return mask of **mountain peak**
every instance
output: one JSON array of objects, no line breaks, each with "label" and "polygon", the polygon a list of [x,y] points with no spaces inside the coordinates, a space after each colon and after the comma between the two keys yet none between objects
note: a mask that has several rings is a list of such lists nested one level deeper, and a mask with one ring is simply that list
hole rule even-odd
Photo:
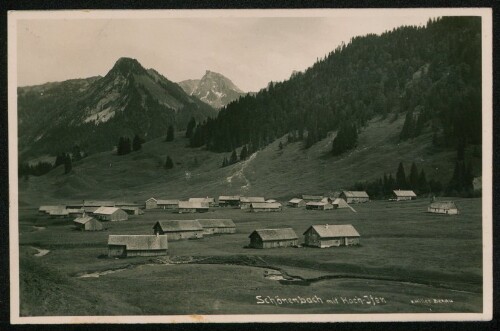
[{"label": "mountain peak", "polygon": [[136,59],[127,57],[120,57],[116,62],[110,72],[118,72],[122,74],[122,75],[126,75],[129,73],[140,74],[146,72],[146,70]]}]

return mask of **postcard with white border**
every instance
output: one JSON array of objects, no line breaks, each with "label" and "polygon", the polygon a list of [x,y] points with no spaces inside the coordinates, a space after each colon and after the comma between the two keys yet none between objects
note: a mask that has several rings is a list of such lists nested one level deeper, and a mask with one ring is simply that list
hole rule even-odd
[{"label": "postcard with white border", "polygon": [[152,10],[102,10],[12,11],[8,13],[8,89],[10,216],[11,322],[15,324],[120,323],[423,321],[491,320],[492,308],[492,10],[487,8],[421,9]]}]

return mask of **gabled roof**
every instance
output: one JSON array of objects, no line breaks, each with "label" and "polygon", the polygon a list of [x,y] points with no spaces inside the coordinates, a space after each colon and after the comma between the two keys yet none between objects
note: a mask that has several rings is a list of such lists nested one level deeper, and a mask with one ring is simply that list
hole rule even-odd
[{"label": "gabled roof", "polygon": [[257,235],[264,241],[288,240],[290,240],[298,239],[298,237],[292,228],[279,228],[277,229],[258,229],[252,232],[249,237],[252,237],[253,235]]},{"label": "gabled roof", "polygon": [[240,197],[240,201],[246,203],[252,203],[265,202],[265,201],[264,197]]},{"label": "gabled roof", "polygon": [[67,207],[63,205],[44,205],[39,207],[39,211],[43,211],[48,212],[51,210],[58,209],[64,209]]},{"label": "gabled roof", "polygon": [[69,213],[67,209],[63,208],[59,209],[52,209],[48,211],[49,215],[56,216],[64,216],[69,215]]},{"label": "gabled roof", "polygon": [[197,219],[196,221],[200,223],[203,228],[234,228],[236,227],[234,223],[231,219]]},{"label": "gabled roof", "polygon": [[346,197],[353,198],[369,198],[369,195],[364,191],[343,191],[343,192]]},{"label": "gabled roof", "polygon": [[224,201],[233,201],[240,200],[240,196],[219,196],[218,200],[221,201],[221,200]]},{"label": "gabled roof", "polygon": [[196,220],[161,220],[156,223],[154,227],[158,224],[163,232],[172,232],[193,231],[197,231],[202,230],[202,225]]},{"label": "gabled roof", "polygon": [[360,236],[356,229],[350,224],[344,225],[333,225],[325,224],[323,225],[313,225],[308,228],[304,233],[305,234],[312,228],[317,232],[320,238],[348,237],[358,237]]},{"label": "gabled roof", "polygon": [[303,199],[299,198],[291,198],[293,199],[289,200],[289,203],[299,203],[303,201]]},{"label": "gabled roof", "polygon": [[417,195],[411,190],[393,190],[393,193],[398,197],[416,197]]},{"label": "gabled roof", "polygon": [[95,214],[106,215],[110,215],[120,210],[119,208],[115,207],[100,207],[93,212]]},{"label": "gabled roof", "polygon": [[115,206],[115,202],[113,201],[109,201],[91,200],[84,200],[83,205],[86,206],[106,207],[113,207]]},{"label": "gabled roof", "polygon": [[73,222],[81,224],[85,224],[90,221],[93,220],[98,221],[93,218],[94,217],[88,216],[82,216],[84,217],[79,217],[75,219],[74,220]]},{"label": "gabled roof", "polygon": [[177,199],[175,199],[159,200],[161,199],[157,200],[157,205],[177,205],[179,202],[179,200]]},{"label": "gabled roof", "polygon": [[269,203],[275,203],[278,201],[274,199],[269,199],[264,202]]},{"label": "gabled roof", "polygon": [[157,235],[109,235],[108,240],[108,245],[125,245],[127,250],[162,250],[168,248],[167,236],[161,235],[155,236]]},{"label": "gabled roof", "polygon": [[323,197],[324,196],[316,195],[302,195],[302,199],[307,200],[321,200]]},{"label": "gabled roof", "polygon": [[183,201],[179,201],[178,204],[178,208],[183,209],[193,209],[191,208],[198,209],[208,209],[209,207],[209,206],[208,202],[199,202]]},{"label": "gabled roof", "polygon": [[340,198],[336,198],[332,203],[332,205],[337,205],[337,208],[348,208],[349,206],[347,202],[344,199]]},{"label": "gabled roof", "polygon": [[196,202],[205,203],[203,202],[210,203],[214,203],[214,198],[207,197],[205,198],[189,198],[188,201],[191,202]]},{"label": "gabled roof", "polygon": [[255,203],[251,203],[251,208],[258,209],[278,209],[282,207],[280,203],[275,202],[275,203],[262,202],[259,202]]},{"label": "gabled roof", "polygon": [[437,201],[439,202],[435,202],[431,203],[429,207],[431,208],[438,209],[443,209],[447,210],[452,209],[458,209],[453,201]]},{"label": "gabled roof", "polygon": [[152,197],[148,199],[147,198],[146,202],[151,201],[156,201],[158,200],[153,197]]}]

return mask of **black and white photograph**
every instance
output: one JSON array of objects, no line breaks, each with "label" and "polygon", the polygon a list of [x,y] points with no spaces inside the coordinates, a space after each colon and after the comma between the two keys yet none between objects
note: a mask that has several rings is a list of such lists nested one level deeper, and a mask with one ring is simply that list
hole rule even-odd
[{"label": "black and white photograph", "polygon": [[123,323],[425,321],[479,321],[492,319],[492,9],[487,8],[412,9],[106,10],[12,11],[8,13],[8,46],[10,308],[12,324]]}]

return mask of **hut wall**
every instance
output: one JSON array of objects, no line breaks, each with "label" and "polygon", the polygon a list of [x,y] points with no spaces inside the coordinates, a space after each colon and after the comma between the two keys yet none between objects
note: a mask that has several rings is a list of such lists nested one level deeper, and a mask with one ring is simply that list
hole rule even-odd
[{"label": "hut wall", "polygon": [[282,210],[279,208],[251,208],[251,211],[254,212],[277,212]]},{"label": "hut wall", "polygon": [[344,238],[330,238],[326,239],[320,239],[320,246],[318,247],[325,248],[332,247],[336,247],[340,246],[344,244]]},{"label": "hut wall", "polygon": [[347,237],[346,236],[345,241],[346,246],[355,245],[359,245],[360,243],[360,239],[358,237],[354,237],[350,238],[351,237]]},{"label": "hut wall", "polygon": [[93,221],[92,220],[86,223],[84,229],[87,231],[99,231],[103,230],[103,224],[98,221],[97,220]]},{"label": "hut wall", "polygon": [[170,241],[180,240],[187,239],[198,238],[202,238],[203,236],[203,232],[204,231],[201,230],[197,231],[187,231],[175,232],[171,232],[163,233],[167,235],[167,240]]},{"label": "hut wall", "polygon": [[128,218],[128,216],[126,212],[122,210],[117,210],[117,211],[110,215],[109,220],[112,221],[120,221],[127,220]]},{"label": "hut wall", "polygon": [[146,201],[145,206],[146,209],[153,209],[157,208],[157,201],[152,200],[150,201]]},{"label": "hut wall", "polygon": [[157,249],[153,250],[129,250],[126,252],[126,256],[128,257],[143,256],[157,256],[168,255],[168,250],[166,249]]},{"label": "hut wall", "polygon": [[263,242],[263,248],[272,248],[287,247],[294,246],[298,245],[298,239],[294,239],[296,240],[280,240]]},{"label": "hut wall", "polygon": [[178,211],[178,213],[195,213],[197,210],[194,208],[179,208]]},{"label": "hut wall", "polygon": [[108,245],[108,256],[111,257],[125,257],[126,255],[126,246],[124,245]]},{"label": "hut wall", "polygon": [[315,246],[319,247],[320,246],[320,242],[317,234],[312,231],[310,231],[306,233],[304,237],[305,245],[310,246]]}]

